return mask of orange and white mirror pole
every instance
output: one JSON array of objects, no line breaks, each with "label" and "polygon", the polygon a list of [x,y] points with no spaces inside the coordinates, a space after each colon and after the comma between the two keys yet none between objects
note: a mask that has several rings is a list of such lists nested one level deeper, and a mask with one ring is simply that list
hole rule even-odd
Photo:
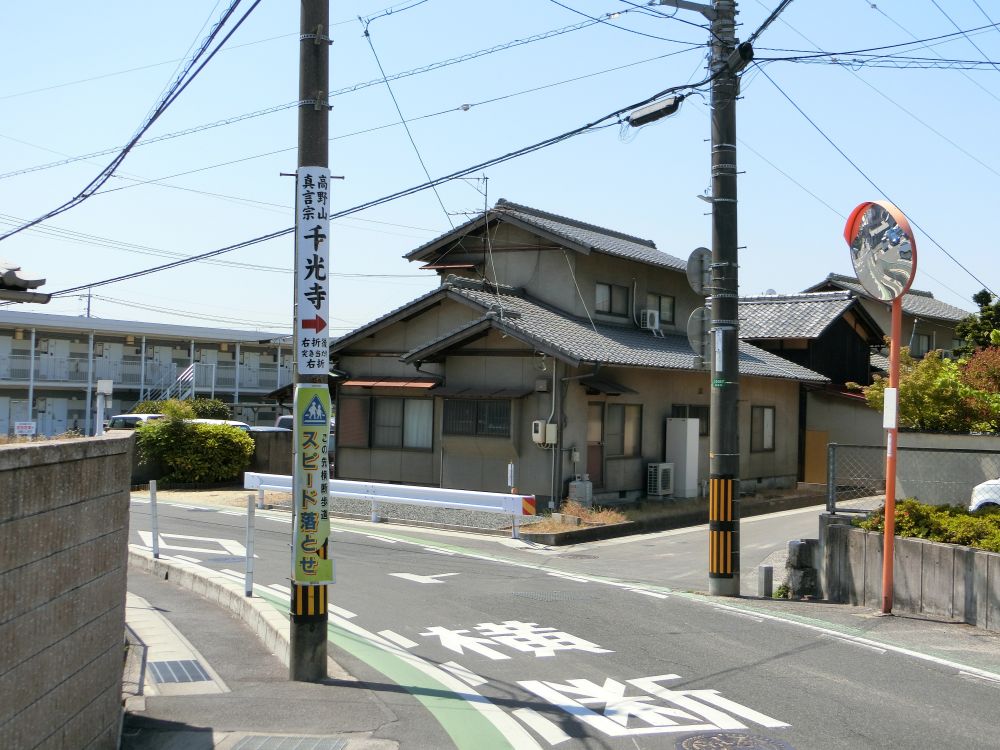
[{"label": "orange and white mirror pole", "polygon": [[892,299],[891,308],[891,332],[889,366],[889,384],[884,396],[883,425],[887,432],[883,551],[882,590],[881,614],[891,614],[893,598],[894,546],[896,479],[896,471],[898,448],[898,403],[900,340],[902,331],[902,296]]}]

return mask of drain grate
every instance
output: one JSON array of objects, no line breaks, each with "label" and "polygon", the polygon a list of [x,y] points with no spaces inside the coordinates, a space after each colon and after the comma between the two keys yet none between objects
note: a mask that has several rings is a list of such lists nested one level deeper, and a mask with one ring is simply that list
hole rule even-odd
[{"label": "drain grate", "polygon": [[255,735],[243,737],[234,745],[233,750],[280,750],[320,750],[344,750],[347,746],[347,740],[327,737]]},{"label": "drain grate", "polygon": [[771,738],[737,733],[718,733],[692,736],[679,740],[676,745],[677,750],[794,750],[791,745],[783,741]]},{"label": "drain grate", "polygon": [[212,679],[197,660],[172,660],[168,661],[148,662],[147,667],[151,671],[154,681],[159,684],[174,683],[183,683],[207,681],[212,681]]}]

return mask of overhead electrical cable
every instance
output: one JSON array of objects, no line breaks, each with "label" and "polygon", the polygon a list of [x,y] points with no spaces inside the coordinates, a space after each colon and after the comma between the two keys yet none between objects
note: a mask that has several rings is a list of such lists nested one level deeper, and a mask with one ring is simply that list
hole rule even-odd
[{"label": "overhead electrical cable", "polygon": [[[574,129],[451,173],[427,182],[407,188],[332,214],[329,219],[335,220],[430,188],[432,184],[440,184],[537,151],[593,130],[614,126],[617,122],[609,122],[632,110],[651,103],[678,91],[697,89],[711,82],[718,73],[714,73],[699,82],[670,87],[640,101],[618,109]],[[119,282],[167,270],[272,240],[293,233],[295,228],[290,227],[201,254],[180,259],[159,266],[69,288],[52,293],[54,297],[62,296],[82,290]]]},{"label": "overhead electrical cable", "polygon": [[[881,15],[904,32],[916,40],[917,36],[903,26],[874,3],[869,2],[869,0],[861,0]],[[1000,101],[1000,97],[991,91],[981,83],[968,74],[964,72],[961,74],[968,80],[996,101]],[[926,46],[927,49],[940,57],[939,53],[934,50],[932,46]]]},{"label": "overhead electrical cable", "polygon": [[[590,73],[471,103],[467,103],[435,112],[410,118],[406,122],[411,122],[461,111],[467,111],[475,107],[500,101],[600,75],[659,60],[699,49],[703,45],[693,45],[683,49],[677,50],[653,57]],[[144,185],[156,185],[210,195],[220,195],[213,193],[164,183],[163,181],[279,154],[294,151],[298,146],[288,147],[203,166],[155,178],[133,178],[116,175],[117,179],[130,180],[131,184],[102,189],[97,195],[103,195]],[[331,142],[398,126],[399,122],[391,122],[331,137]]]},{"label": "overhead electrical cable", "polygon": [[[941,6],[936,0],[931,0],[931,2],[962,35],[968,42],[972,46],[979,52],[983,59],[989,61],[989,57],[971,38],[966,32],[962,31],[960,26],[954,20]],[[991,63],[994,69],[1000,72],[1000,67],[995,63]]]},{"label": "overhead electrical cable", "polygon": [[756,40],[778,17],[790,4],[793,0],[782,0],[769,15],[753,33],[746,40],[747,43],[753,44]]},{"label": "overhead electrical cable", "polygon": [[718,41],[722,40],[709,24],[701,24],[688,20],[677,15],[677,8],[671,13],[665,13],[654,6],[651,0],[645,6],[628,0],[620,0],[620,2],[630,6],[634,9],[643,11],[647,15],[653,15],[657,16],[691,26],[707,32]]},{"label": "overhead electrical cable", "polygon": [[[428,169],[407,121],[401,110],[400,106],[390,83],[386,77],[383,66],[375,48],[370,32],[370,25],[374,19],[359,19],[364,27],[364,36],[369,45],[378,68],[382,76],[397,113],[427,180],[432,180]],[[454,229],[454,223],[446,207],[436,186],[432,186],[432,189],[439,205],[445,215],[450,226]],[[401,10],[407,10],[422,4],[428,0],[419,0]],[[384,17],[389,14],[383,14],[377,17]]]},{"label": "overhead electrical cable", "polygon": [[[611,23],[612,20],[625,13],[631,12],[634,10],[648,10],[632,3],[626,3],[635,7],[631,10],[619,11],[612,13],[606,13],[601,16],[593,16],[556,0],[549,0],[554,4],[588,19],[594,23],[599,23],[621,31],[661,41],[671,42],[681,44],[688,44],[691,42],[668,38],[648,33]],[[704,30],[705,27],[695,24],[691,24]]]},{"label": "overhead electrical cable", "polygon": [[[243,114],[165,134],[144,140],[135,144],[134,148],[140,147],[232,124],[298,107],[302,103],[294,101]],[[4,173],[0,173],[0,179],[4,179],[43,170],[57,167],[118,152],[124,147],[113,147],[81,155],[70,157],[57,161],[25,168]]]},{"label": "overhead electrical cable", "polygon": [[[873,181],[798,105],[771,77],[762,66],[761,73],[796,110],[858,173],[867,182],[881,195],[891,202],[895,203],[882,188]],[[969,276],[996,298],[997,294],[954,256],[949,252],[911,217],[908,217],[910,223],[921,232],[950,259]]]},{"label": "overhead electrical cable", "polygon": [[207,51],[226,23],[235,12],[241,0],[234,0],[227,9],[178,76],[170,86],[150,115],[129,142],[107,166],[86,186],[72,198],[56,208],[25,224],[0,235],[0,241],[67,211],[85,201],[107,182],[134,146],[163,113],[198,75],[259,4],[261,0],[255,0],[211,52]]}]

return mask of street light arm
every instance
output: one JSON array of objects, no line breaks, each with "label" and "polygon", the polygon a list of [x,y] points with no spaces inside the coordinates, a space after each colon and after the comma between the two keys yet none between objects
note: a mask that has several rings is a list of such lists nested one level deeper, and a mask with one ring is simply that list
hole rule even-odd
[{"label": "street light arm", "polygon": [[689,10],[701,13],[704,17],[710,21],[714,21],[717,17],[717,12],[712,6],[694,2],[687,0],[649,0],[648,5],[665,5],[680,9]]}]

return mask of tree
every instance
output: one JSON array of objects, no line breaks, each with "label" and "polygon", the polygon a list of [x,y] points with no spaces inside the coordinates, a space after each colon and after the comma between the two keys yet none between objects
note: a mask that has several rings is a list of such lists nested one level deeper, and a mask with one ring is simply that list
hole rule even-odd
[{"label": "tree", "polygon": [[968,356],[973,354],[977,349],[1000,345],[1000,300],[994,302],[992,293],[984,289],[979,292],[972,298],[979,308],[979,312],[966,317],[956,325],[955,332],[956,337],[962,341],[961,345],[954,349],[957,356]]},{"label": "tree", "polygon": [[[959,363],[942,357],[940,351],[929,352],[921,361],[910,357],[908,346],[900,349],[900,374],[898,400],[899,426],[920,430],[951,432],[996,432],[1000,426],[1000,394],[986,392],[965,382]],[[884,401],[884,391],[888,384],[887,378],[876,376],[875,382],[869,386],[861,388],[870,407],[882,412]]]},{"label": "tree", "polygon": [[961,371],[964,382],[974,388],[993,394],[1000,393],[1000,347],[990,346],[975,351],[962,365]]}]

